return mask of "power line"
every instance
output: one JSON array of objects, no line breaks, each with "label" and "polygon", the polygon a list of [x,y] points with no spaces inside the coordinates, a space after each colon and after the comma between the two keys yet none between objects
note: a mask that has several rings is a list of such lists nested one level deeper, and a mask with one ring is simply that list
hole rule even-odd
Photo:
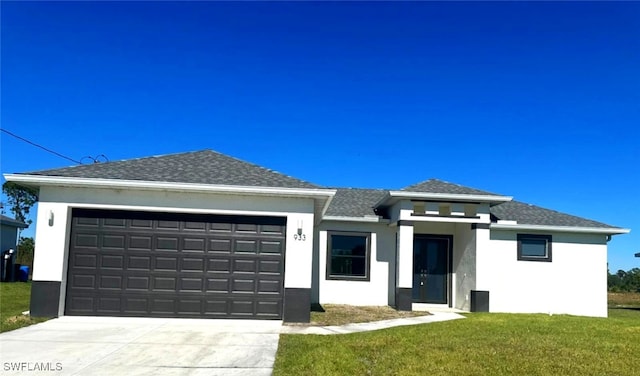
[{"label": "power line", "polygon": [[0,127],[0,131],[4,132],[14,137],[34,146],[44,150],[57,156],[68,160],[73,162],[77,164],[82,164],[81,162],[56,152],[45,147],[35,143],[29,140],[19,136],[5,129],[1,128]]}]

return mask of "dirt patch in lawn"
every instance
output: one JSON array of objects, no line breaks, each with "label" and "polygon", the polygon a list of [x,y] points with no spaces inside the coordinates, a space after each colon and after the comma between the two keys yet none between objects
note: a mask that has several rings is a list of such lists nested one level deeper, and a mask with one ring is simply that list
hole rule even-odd
[{"label": "dirt patch in lawn", "polygon": [[609,292],[608,295],[608,301],[609,307],[614,308],[619,308],[636,307],[640,308],[640,293],[634,292],[623,292],[617,293]]},{"label": "dirt patch in lawn", "polygon": [[307,324],[286,324],[290,325],[331,326],[336,325],[343,325],[353,323],[371,322],[390,319],[421,316],[429,315],[429,312],[417,311],[398,311],[391,307],[385,306],[361,306],[339,305],[328,304],[324,305],[313,305],[311,313],[311,322]]}]

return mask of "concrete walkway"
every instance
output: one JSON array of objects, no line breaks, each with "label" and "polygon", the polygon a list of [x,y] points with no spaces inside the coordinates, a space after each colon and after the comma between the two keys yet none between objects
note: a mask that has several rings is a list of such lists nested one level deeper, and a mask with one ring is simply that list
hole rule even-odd
[{"label": "concrete walkway", "polygon": [[451,312],[432,312],[431,315],[406,318],[402,318],[363,323],[359,323],[336,326],[308,326],[286,325],[281,327],[281,333],[286,334],[308,334],[325,335],[346,334],[369,331],[377,330],[394,327],[423,324],[429,323],[446,321],[465,318],[465,317],[459,314]]}]

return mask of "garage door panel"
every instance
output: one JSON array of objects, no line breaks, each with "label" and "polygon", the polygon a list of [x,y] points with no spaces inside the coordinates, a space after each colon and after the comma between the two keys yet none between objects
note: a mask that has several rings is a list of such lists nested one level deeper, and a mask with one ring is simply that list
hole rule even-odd
[{"label": "garage door panel", "polygon": [[202,233],[207,231],[207,227],[208,227],[206,222],[186,221],[184,222],[184,226],[183,228],[185,232],[189,232],[192,231],[198,233]]},{"label": "garage door panel", "polygon": [[103,227],[114,228],[124,228],[128,225],[126,219],[118,218],[104,218],[102,224]]},{"label": "garage door panel", "polygon": [[256,259],[233,259],[233,266],[232,271],[235,273],[246,273],[255,274],[257,270],[256,265]]},{"label": "garage door panel", "polygon": [[214,317],[227,317],[229,310],[228,299],[206,299],[204,305],[205,308],[204,313],[205,316]]},{"label": "garage door panel", "polygon": [[282,305],[280,301],[258,301],[256,308],[256,315],[259,317],[281,317],[282,313]]},{"label": "garage door panel", "polygon": [[211,232],[226,233],[231,233],[233,228],[233,224],[229,223],[210,223],[209,226]]},{"label": "garage door panel", "polygon": [[125,289],[130,290],[137,290],[148,291],[150,287],[150,278],[146,276],[128,276],[126,280],[126,284]]},{"label": "garage door panel", "polygon": [[226,294],[230,292],[230,280],[227,278],[207,278],[207,282],[206,289],[207,292],[215,292],[222,293]]},{"label": "garage door panel", "polygon": [[231,269],[230,268],[231,261],[227,258],[211,258],[207,260],[207,270],[210,272],[226,272]]},{"label": "garage door panel", "polygon": [[82,209],[74,211],[68,273],[66,315],[81,315],[236,318],[267,318],[278,319],[282,317],[284,266],[284,241],[285,227],[283,218],[242,217],[159,213],[120,212]]},{"label": "garage door panel", "polygon": [[258,265],[259,265],[258,270],[260,274],[275,274],[279,275],[279,274],[283,273],[283,265],[282,261],[278,259],[279,260],[259,260]]},{"label": "garage door panel", "polygon": [[258,286],[258,291],[256,291],[260,294],[281,294],[281,284],[276,280],[266,280],[264,279],[259,281]]},{"label": "garage door panel", "polygon": [[71,287],[75,289],[96,289],[96,276],[92,274],[82,274],[78,273],[74,274],[70,281]]},{"label": "garage door panel", "polygon": [[178,221],[159,220],[157,223],[156,227],[159,229],[168,230],[179,230],[180,228],[180,222]]},{"label": "garage door panel", "polygon": [[151,298],[151,314],[158,314],[170,316],[175,314],[176,303],[175,299],[157,298]]},{"label": "garage door panel", "polygon": [[135,235],[131,235],[129,238],[129,250],[140,250],[151,251],[152,249],[153,240],[151,236]]},{"label": "garage door panel", "polygon": [[236,231],[239,232],[257,234],[258,230],[258,225],[256,224],[237,224],[236,227]]},{"label": "garage door panel", "polygon": [[182,245],[182,250],[186,252],[195,253],[205,253],[207,244],[205,237],[199,238],[191,237],[183,238]]},{"label": "garage door panel", "polygon": [[203,312],[204,301],[199,299],[178,299],[177,312],[180,315],[196,315],[200,316]]},{"label": "garage door panel", "polygon": [[203,279],[201,278],[191,278],[183,277],[179,279],[180,283],[180,287],[179,289],[182,293],[182,291],[194,291],[201,292],[203,289]]},{"label": "garage door panel", "polygon": [[77,268],[86,268],[95,269],[97,265],[97,260],[98,258],[96,254],[77,253],[72,256],[71,261],[73,266]]},{"label": "garage door panel", "polygon": [[282,241],[266,240],[262,240],[264,241],[260,241],[260,253],[273,254],[282,254],[284,250],[283,243]]},{"label": "garage door panel", "polygon": [[80,228],[85,227],[96,228],[100,226],[100,220],[99,218],[89,217],[80,217],[76,218],[76,227]]},{"label": "garage door panel", "polygon": [[123,234],[105,234],[102,238],[102,248],[115,249],[124,250],[125,248],[126,236]]},{"label": "garage door panel", "polygon": [[98,299],[98,305],[97,309],[99,313],[114,314],[119,314],[122,310],[122,299],[119,297],[113,296],[115,297],[102,297]]},{"label": "garage door panel", "polygon": [[240,240],[236,240],[234,246],[234,252],[249,253],[256,254],[258,249],[257,244],[257,240],[253,239],[244,239]]},{"label": "garage door panel", "polygon": [[122,276],[118,275],[101,275],[100,278],[99,289],[104,290],[118,290],[118,291],[123,289],[123,280]]},{"label": "garage door panel", "polygon": [[232,250],[232,240],[230,239],[210,239],[209,242],[209,247],[208,251],[211,253],[215,253],[230,254]]},{"label": "garage door panel", "polygon": [[78,234],[73,240],[73,246],[80,248],[98,248],[99,240],[99,236],[96,234]]},{"label": "garage door panel", "polygon": [[199,272],[203,273],[205,270],[205,262],[204,258],[183,257],[180,271],[195,272]]},{"label": "garage door panel", "polygon": [[138,219],[132,219],[129,224],[131,228],[136,229],[143,229],[148,230],[153,228],[153,222],[152,220]]},{"label": "garage door panel", "polygon": [[88,296],[75,296],[68,300],[66,304],[71,305],[74,312],[85,313],[90,314],[95,311],[94,302],[95,298]]},{"label": "garage door panel", "polygon": [[146,315],[149,311],[149,298],[145,296],[141,295],[135,296],[123,296],[123,303],[121,311],[123,315],[129,314],[133,314]]},{"label": "garage door panel", "polygon": [[115,269],[122,270],[124,266],[124,254],[104,254],[100,256],[101,263],[100,261],[100,268],[105,269]]},{"label": "garage door panel", "polygon": [[177,252],[179,248],[179,237],[169,237],[163,236],[156,238],[156,242],[155,250],[160,251],[164,251]]},{"label": "garage door panel", "polygon": [[132,270],[136,269],[141,270],[147,271],[150,269],[151,265],[151,256],[138,256],[136,256],[132,255],[128,256],[128,264],[127,269]]},{"label": "garage door panel", "polygon": [[261,234],[284,235],[283,231],[285,227],[284,226],[274,225],[261,225]]},{"label": "garage door panel", "polygon": [[255,279],[239,278],[233,278],[231,281],[231,293],[246,293],[253,294],[256,290],[256,283]]},{"label": "garage door panel", "polygon": [[169,292],[175,292],[177,287],[177,277],[162,277],[152,276],[152,291]]},{"label": "garage door panel", "polygon": [[254,316],[255,310],[255,301],[251,300],[236,299],[230,302],[231,309],[231,313],[232,316],[247,316],[249,317]]},{"label": "garage door panel", "polygon": [[168,257],[164,256],[162,257],[154,257],[154,264],[153,270],[168,271],[176,271],[178,267],[178,257]]}]

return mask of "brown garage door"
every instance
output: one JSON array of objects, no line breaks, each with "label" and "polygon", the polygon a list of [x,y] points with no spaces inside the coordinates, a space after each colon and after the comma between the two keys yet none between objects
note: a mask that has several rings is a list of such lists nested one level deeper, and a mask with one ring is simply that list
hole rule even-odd
[{"label": "brown garage door", "polygon": [[232,318],[259,318],[282,319],[284,266],[285,218],[273,217],[247,217],[75,209],[73,213],[69,257],[66,299],[66,315],[73,315]]}]

